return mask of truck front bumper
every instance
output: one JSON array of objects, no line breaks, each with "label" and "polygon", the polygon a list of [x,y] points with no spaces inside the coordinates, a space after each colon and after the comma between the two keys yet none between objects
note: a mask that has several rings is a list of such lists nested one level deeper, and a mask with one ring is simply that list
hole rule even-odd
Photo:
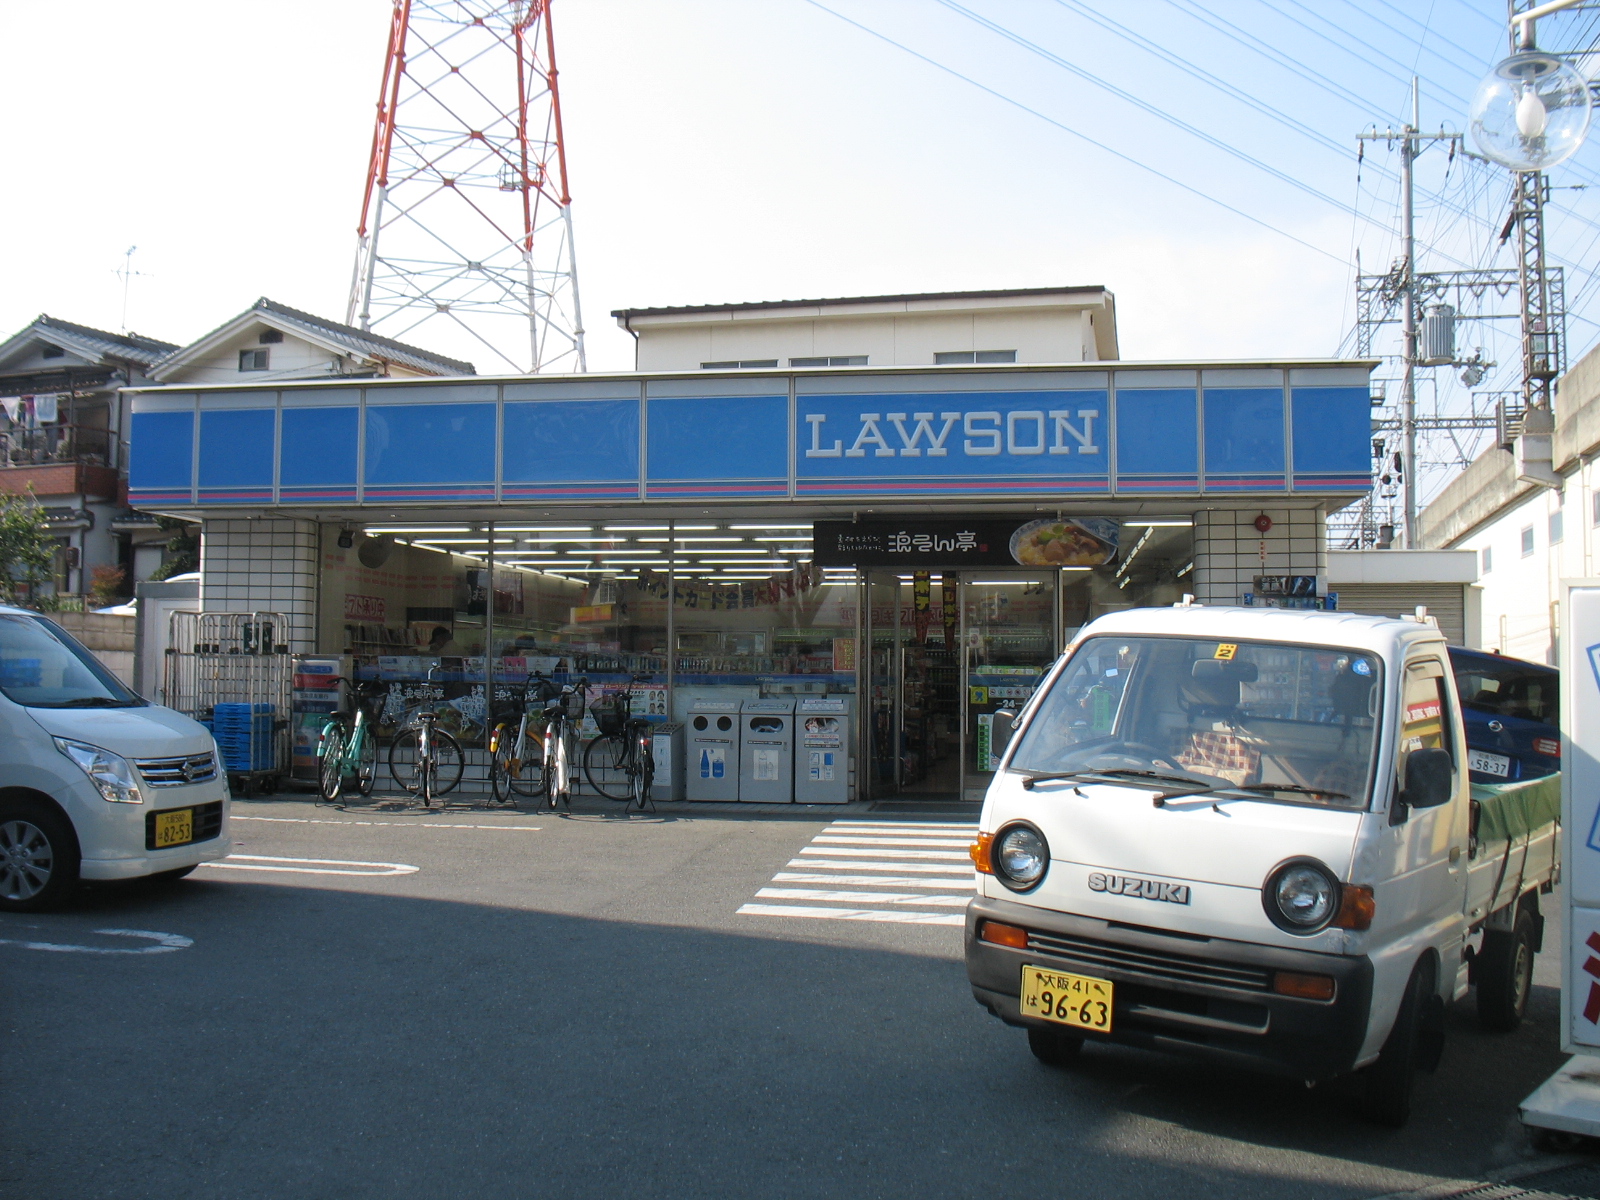
[{"label": "truck front bumper", "polygon": [[[1006,1023],[1084,1033],[1085,1038],[1178,1053],[1299,1079],[1320,1080],[1344,1073],[1353,1068],[1366,1035],[1373,981],[1372,963],[1365,957],[1330,955],[1227,940],[1178,936],[982,897],[968,906],[965,933],[967,971],[976,1001]],[[1099,1034],[1023,1016],[1019,1008],[1022,968],[1027,963],[1109,980],[1115,984],[1112,1033]],[[1278,994],[1271,989],[1277,971],[1326,976],[1335,980],[1334,1000],[1322,1002]],[[1028,949],[1017,949],[978,940],[978,926],[987,919],[1029,930]]]}]

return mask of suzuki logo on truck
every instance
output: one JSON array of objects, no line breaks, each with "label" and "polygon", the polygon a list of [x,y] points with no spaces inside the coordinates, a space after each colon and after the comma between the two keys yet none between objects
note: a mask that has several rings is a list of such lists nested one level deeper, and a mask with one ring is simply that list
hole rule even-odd
[{"label": "suzuki logo on truck", "polygon": [[1126,876],[1110,875],[1096,872],[1089,875],[1088,882],[1089,890],[1185,905],[1190,903],[1190,890],[1188,886],[1172,884]]}]

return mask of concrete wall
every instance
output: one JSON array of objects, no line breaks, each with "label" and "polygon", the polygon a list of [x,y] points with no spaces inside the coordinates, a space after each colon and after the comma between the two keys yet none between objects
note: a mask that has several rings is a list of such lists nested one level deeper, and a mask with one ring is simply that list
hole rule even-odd
[{"label": "concrete wall", "polygon": [[100,661],[131,689],[134,685],[136,617],[112,614],[65,612],[49,614],[51,620],[55,621],[92,651]]}]

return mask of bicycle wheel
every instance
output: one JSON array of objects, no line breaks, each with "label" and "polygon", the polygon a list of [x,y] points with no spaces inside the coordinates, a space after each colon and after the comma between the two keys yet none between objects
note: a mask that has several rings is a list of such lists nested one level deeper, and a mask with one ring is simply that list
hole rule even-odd
[{"label": "bicycle wheel", "polygon": [[650,734],[646,733],[641,736],[639,754],[641,762],[636,777],[637,786],[635,791],[637,806],[640,811],[654,811],[653,797],[654,771],[654,763]]},{"label": "bicycle wheel", "polygon": [[356,792],[363,797],[370,796],[374,788],[377,774],[377,759],[378,753],[375,733],[370,727],[362,728],[360,746],[356,756],[355,777]]},{"label": "bicycle wheel", "polygon": [[435,729],[432,735],[433,771],[430,790],[433,797],[439,797],[453,790],[459,783],[463,774],[465,756],[457,740],[449,733]]},{"label": "bicycle wheel", "polygon": [[517,746],[517,738],[514,731],[502,731],[491,760],[491,773],[496,801],[503,803],[513,803],[517,797],[536,797],[544,793],[542,740],[530,733],[523,735],[520,755]]},{"label": "bicycle wheel", "polygon": [[617,801],[627,801],[633,798],[633,782],[629,759],[630,742],[626,734],[618,733],[595,738],[586,746],[583,757],[583,771],[590,785],[603,797]]},{"label": "bicycle wheel", "polygon": [[391,742],[388,753],[388,764],[391,775],[397,785],[414,795],[421,791],[422,781],[420,766],[420,731],[414,728],[398,732]]},{"label": "bicycle wheel", "polygon": [[337,803],[342,791],[345,765],[346,732],[343,726],[331,723],[323,732],[320,747],[322,758],[319,767],[319,790],[322,800],[329,804]]}]

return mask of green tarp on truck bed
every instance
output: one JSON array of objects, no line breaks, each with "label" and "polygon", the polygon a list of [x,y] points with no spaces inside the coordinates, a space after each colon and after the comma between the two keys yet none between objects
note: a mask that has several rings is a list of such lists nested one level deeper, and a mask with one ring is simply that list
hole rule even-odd
[{"label": "green tarp on truck bed", "polygon": [[1561,804],[1560,773],[1535,779],[1505,784],[1471,784],[1471,797],[1479,806],[1477,837],[1481,844],[1521,838],[1559,820]]}]

